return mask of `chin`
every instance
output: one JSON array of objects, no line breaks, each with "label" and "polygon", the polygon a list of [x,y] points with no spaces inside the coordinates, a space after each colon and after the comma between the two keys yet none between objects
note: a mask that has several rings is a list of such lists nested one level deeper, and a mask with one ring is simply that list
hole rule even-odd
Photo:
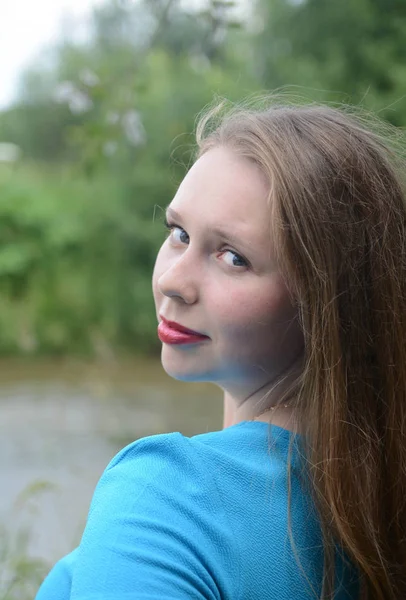
[{"label": "chin", "polygon": [[202,369],[201,359],[199,362],[198,357],[187,356],[181,351],[179,352],[175,349],[163,346],[161,356],[162,367],[169,376],[177,380],[187,382],[206,382],[211,380],[207,371]]}]

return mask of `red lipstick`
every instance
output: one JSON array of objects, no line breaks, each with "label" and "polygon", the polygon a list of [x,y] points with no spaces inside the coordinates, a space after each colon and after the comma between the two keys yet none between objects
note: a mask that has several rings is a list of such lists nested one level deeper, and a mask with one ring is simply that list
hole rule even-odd
[{"label": "red lipstick", "polygon": [[161,321],[158,326],[158,336],[161,341],[168,344],[178,345],[183,344],[192,344],[201,342],[210,338],[209,337],[187,328],[175,322],[169,321],[165,319],[161,316]]}]

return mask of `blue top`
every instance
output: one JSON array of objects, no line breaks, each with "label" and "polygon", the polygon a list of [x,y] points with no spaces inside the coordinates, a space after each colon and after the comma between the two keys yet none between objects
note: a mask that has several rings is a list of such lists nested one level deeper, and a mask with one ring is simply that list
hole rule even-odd
[{"label": "blue top", "polygon": [[[143,438],[124,448],[108,465],[95,490],[86,527],[79,547],[57,563],[40,588],[36,600],[313,600],[321,594],[322,550],[320,529],[313,505],[300,480],[297,442],[299,438],[286,430],[260,422],[245,421],[221,431],[203,434],[188,438],[177,432]],[[354,571],[337,558],[338,571],[336,600],[355,600]],[[288,531],[288,493],[286,464],[292,437],[293,441],[292,461],[291,520],[295,550],[292,549]]]}]

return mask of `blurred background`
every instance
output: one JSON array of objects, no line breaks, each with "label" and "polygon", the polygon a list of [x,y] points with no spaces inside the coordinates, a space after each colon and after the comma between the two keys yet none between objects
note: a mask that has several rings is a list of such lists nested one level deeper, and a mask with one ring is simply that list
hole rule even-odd
[{"label": "blurred background", "polygon": [[32,599],[47,567],[78,544],[94,486],[110,458],[125,444],[143,435],[178,430],[187,435],[221,428],[221,394],[212,386],[176,383],[161,370],[150,282],[156,252],[163,239],[162,209],[169,203],[189,164],[194,150],[193,129],[197,113],[217,95],[236,101],[256,92],[282,90],[305,99],[361,105],[399,127],[406,126],[406,1],[400,0],[144,0],[14,0],[0,5],[0,476],[0,600]]}]

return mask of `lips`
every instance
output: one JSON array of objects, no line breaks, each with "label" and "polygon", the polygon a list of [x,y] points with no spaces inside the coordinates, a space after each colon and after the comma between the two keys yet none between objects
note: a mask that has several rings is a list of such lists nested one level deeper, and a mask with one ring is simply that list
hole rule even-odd
[{"label": "lips", "polygon": [[200,333],[185,327],[175,322],[168,320],[161,316],[160,315],[161,321],[158,326],[158,336],[161,341],[168,344],[192,344],[201,342],[209,339],[209,337]]}]

